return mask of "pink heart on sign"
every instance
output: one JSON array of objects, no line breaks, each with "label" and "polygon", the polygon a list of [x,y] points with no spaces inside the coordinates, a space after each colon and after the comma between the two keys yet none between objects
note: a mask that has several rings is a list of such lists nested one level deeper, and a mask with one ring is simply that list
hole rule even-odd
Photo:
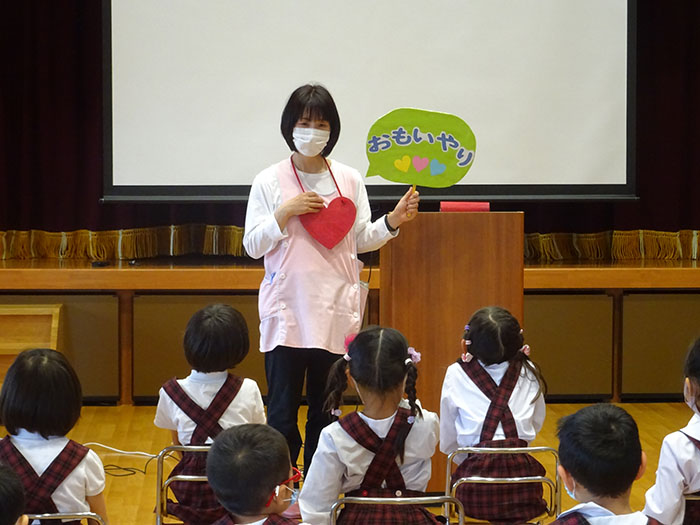
[{"label": "pink heart on sign", "polygon": [[418,156],[414,156],[412,160],[414,168],[415,168],[417,172],[419,172],[428,166],[429,160],[428,158],[422,158]]},{"label": "pink heart on sign", "polygon": [[354,223],[356,215],[356,208],[352,200],[346,197],[341,196],[334,199],[325,207],[316,213],[309,213],[299,216],[300,220],[303,226],[312,237],[328,249],[332,249],[345,237],[352,227]]}]

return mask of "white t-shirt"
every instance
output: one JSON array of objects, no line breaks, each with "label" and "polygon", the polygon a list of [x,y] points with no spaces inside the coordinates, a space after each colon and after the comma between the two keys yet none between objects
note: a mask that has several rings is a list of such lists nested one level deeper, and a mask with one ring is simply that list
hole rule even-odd
[{"label": "white t-shirt", "polygon": [[[237,425],[247,423],[265,423],[266,419],[261,395],[257,384],[253,379],[244,378],[240,390],[218,421],[219,425],[224,429]],[[196,425],[176,404],[165,391],[162,387],[159,392],[159,400],[154,421],[157,427],[177,431],[179,442],[184,445],[189,444]],[[205,373],[193,370],[185,379],[177,379],[178,383],[192,400],[203,409],[207,409],[211,402],[226,380],[228,371]],[[206,442],[213,442],[209,437]]]},{"label": "white t-shirt", "polygon": [[[330,507],[338,499],[339,495],[359,488],[375,454],[364,448],[348,435],[337,421],[322,430],[313,461],[304,481],[299,498],[300,510],[304,521],[314,525],[330,523]],[[424,491],[431,476],[431,461],[439,436],[439,420],[437,414],[422,409],[423,418],[417,416],[405,442],[404,461],[399,466],[407,490]],[[362,412],[357,413],[382,440],[387,435],[394,421],[395,414],[388,418],[377,420],[368,418]],[[404,400],[401,405],[407,409],[409,404]]]},{"label": "white t-shirt", "polygon": [[[56,506],[59,512],[89,512],[90,508],[85,497],[99,495],[105,490],[105,475],[102,462],[94,451],[90,450],[78,465],[55,490],[51,498]],[[51,437],[47,439],[38,434],[19,429],[17,435],[10,436],[11,441],[40,477],[48,467],[68,443],[69,439],[65,437]]]},{"label": "white t-shirt", "polygon": [[[447,455],[460,447],[470,447],[479,443],[484,420],[491,402],[466,374],[459,363],[454,363],[448,367],[442,386],[440,413],[440,450]],[[545,416],[545,403],[543,394],[536,397],[539,389],[539,383],[531,372],[524,365],[508,403],[514,418],[519,438],[530,443],[542,427]],[[509,361],[486,366],[482,364],[483,368],[499,386],[509,366]],[[493,439],[504,439],[505,435],[500,422]]]}]

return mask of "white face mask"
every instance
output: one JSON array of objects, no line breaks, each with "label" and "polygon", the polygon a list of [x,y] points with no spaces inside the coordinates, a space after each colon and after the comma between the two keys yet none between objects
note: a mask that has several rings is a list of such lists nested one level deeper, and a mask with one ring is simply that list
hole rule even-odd
[{"label": "white face mask", "polygon": [[686,378],[684,382],[684,397],[685,403],[692,409],[690,410],[696,411],[696,407],[695,398],[691,390],[690,385],[690,380]]},{"label": "white face mask", "polygon": [[575,490],[576,488],[575,481],[572,480],[573,486],[573,490],[570,490],[566,484],[564,482],[564,486],[566,491],[570,498],[574,500],[574,501],[578,501],[575,495]]},{"label": "white face mask", "polygon": [[295,127],[293,130],[293,142],[298,152],[307,157],[314,157],[320,154],[326,146],[330,137],[330,131],[313,128],[307,128]]}]

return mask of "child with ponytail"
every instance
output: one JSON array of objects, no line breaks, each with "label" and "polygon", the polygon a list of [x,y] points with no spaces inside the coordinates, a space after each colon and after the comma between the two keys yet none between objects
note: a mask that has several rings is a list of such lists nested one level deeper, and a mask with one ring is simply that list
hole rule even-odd
[{"label": "child with ponytail", "polygon": [[[416,392],[417,370],[415,366],[421,355],[408,345],[402,334],[392,328],[370,327],[361,332],[347,344],[347,354],[333,365],[328,380],[326,408],[336,417],[340,416],[339,406],[349,381],[363,403],[362,411],[352,413],[324,428],[310,468],[303,485],[299,499],[302,521],[312,524],[328,524],[330,508],[340,495],[378,497],[410,497],[423,495],[431,475],[431,458],[438,440],[439,422],[437,414],[421,409]],[[347,505],[339,516],[339,523],[395,523],[416,524],[437,523],[433,515],[423,508],[385,505]]]},{"label": "child with ponytail", "polygon": [[[449,366],[442,386],[441,401],[440,451],[448,454],[461,447],[490,447],[507,448],[527,446],[535,437],[544,422],[546,384],[538,366],[529,359],[530,347],[524,344],[523,332],[517,319],[504,308],[493,306],[476,311],[465,328],[461,342],[462,356],[456,363]],[[484,520],[521,523],[541,514],[545,509],[541,485],[532,484],[512,485],[489,485],[463,484],[457,488],[457,496],[464,504],[467,515]],[[453,481],[466,476],[507,477],[545,475],[545,469],[530,455],[480,454],[457,458],[463,460],[453,476]]]}]

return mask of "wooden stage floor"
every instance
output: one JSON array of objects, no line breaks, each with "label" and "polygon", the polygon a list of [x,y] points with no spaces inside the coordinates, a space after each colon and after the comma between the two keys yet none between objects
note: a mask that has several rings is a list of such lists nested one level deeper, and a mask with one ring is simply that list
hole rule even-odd
[{"label": "wooden stage floor", "polygon": [[[99,443],[123,450],[144,452],[155,454],[169,444],[169,432],[155,427],[153,423],[155,407],[119,406],[115,407],[84,407],[80,421],[69,436],[82,443]],[[92,446],[103,460],[108,471],[105,495],[111,525],[136,525],[154,523],[154,509],[156,489],[156,461],[149,462],[145,474],[137,471],[143,470],[148,458],[116,454],[98,446]],[[642,510],[644,503],[644,493],[654,482],[659,450],[665,435],[684,426],[692,414],[684,403],[626,403],[621,405],[634,417],[639,426],[642,445],[649,458],[647,472],[641,480],[635,483],[632,493],[632,508]],[[545,425],[533,445],[557,447],[556,424],[559,418],[575,411],[585,404],[548,404]],[[569,509],[574,503],[564,492],[562,498],[563,509]],[[112,470],[111,465],[134,469],[135,474],[129,475],[124,471]],[[433,473],[433,475],[442,477],[443,473]],[[348,412],[355,407],[347,407]]]}]

